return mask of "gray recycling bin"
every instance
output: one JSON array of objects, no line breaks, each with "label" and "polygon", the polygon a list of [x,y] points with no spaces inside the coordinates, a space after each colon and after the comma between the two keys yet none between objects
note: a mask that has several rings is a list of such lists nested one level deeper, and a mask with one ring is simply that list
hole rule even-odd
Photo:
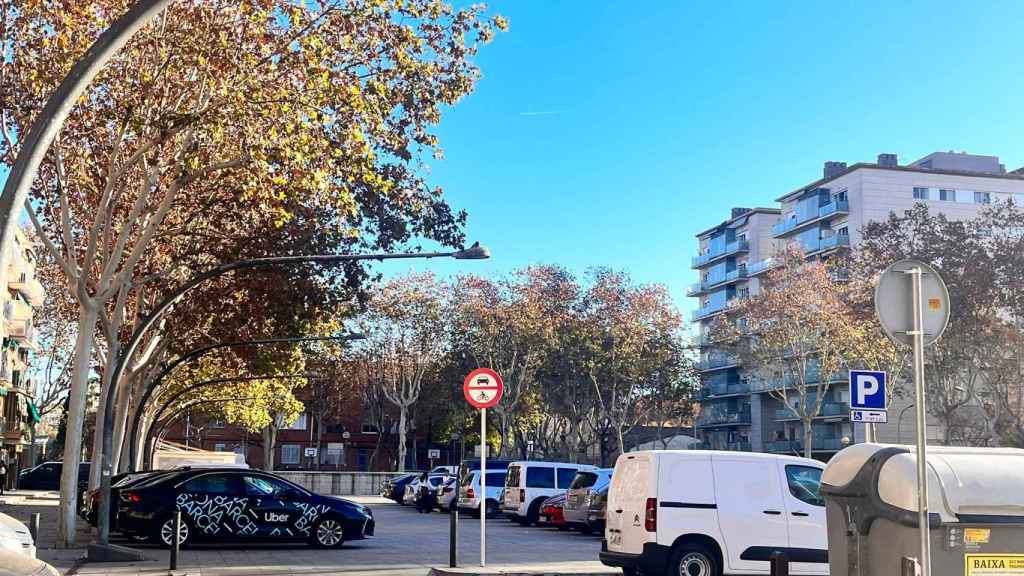
[{"label": "gray recycling bin", "polygon": [[[933,576],[1024,576],[1024,450],[1007,448],[929,447],[927,455],[929,474],[929,519]],[[919,557],[916,475],[916,451],[913,447],[872,444],[858,444],[845,449],[832,458],[822,476],[821,492],[826,502],[830,576],[900,576],[902,557]]]}]

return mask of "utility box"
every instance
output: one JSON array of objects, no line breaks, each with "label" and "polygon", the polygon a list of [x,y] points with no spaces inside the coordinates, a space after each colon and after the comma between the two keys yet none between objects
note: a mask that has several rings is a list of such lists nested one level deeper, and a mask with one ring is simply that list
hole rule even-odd
[{"label": "utility box", "polygon": [[[929,447],[927,453],[932,576],[1024,576],[1024,450],[1007,448]],[[826,502],[830,576],[896,576],[904,572],[903,557],[919,558],[919,543],[915,447],[872,444],[858,444],[845,449],[832,458],[822,476],[821,492]]]}]

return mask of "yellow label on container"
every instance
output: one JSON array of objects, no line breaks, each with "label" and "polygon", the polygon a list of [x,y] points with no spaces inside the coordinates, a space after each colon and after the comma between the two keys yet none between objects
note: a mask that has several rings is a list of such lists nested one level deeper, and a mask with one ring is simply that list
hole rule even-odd
[{"label": "yellow label on container", "polygon": [[964,528],[964,540],[965,544],[986,544],[990,542],[991,530],[986,528]]},{"label": "yellow label on container", "polygon": [[1024,554],[965,554],[965,576],[1024,576]]}]

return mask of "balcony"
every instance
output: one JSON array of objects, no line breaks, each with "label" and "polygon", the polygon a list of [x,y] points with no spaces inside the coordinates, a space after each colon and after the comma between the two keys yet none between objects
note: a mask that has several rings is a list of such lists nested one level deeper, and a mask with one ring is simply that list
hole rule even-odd
[{"label": "balcony", "polygon": [[751,414],[749,405],[733,411],[717,409],[716,407],[709,407],[703,408],[696,421],[696,427],[703,428],[718,426],[743,425],[749,425],[751,422]]},{"label": "balcony", "polygon": [[848,201],[843,201],[833,200],[829,204],[819,207],[816,212],[799,217],[791,218],[776,224],[772,227],[773,236],[777,238],[837,215],[849,214],[849,205]]},{"label": "balcony", "polygon": [[745,239],[732,242],[725,245],[723,250],[711,252],[697,256],[692,259],[692,268],[699,268],[720,258],[739,253],[749,251],[749,242]]},{"label": "balcony", "polygon": [[26,347],[35,349],[37,345],[36,338],[36,332],[33,324],[31,318],[23,320],[15,320],[7,322],[8,336],[13,337],[21,345]]},{"label": "balcony", "polygon": [[722,278],[710,279],[690,285],[687,292],[687,296],[695,296],[716,288],[727,285],[740,280],[748,278],[748,272],[746,266],[741,266],[726,273]]},{"label": "balcony", "polygon": [[[827,402],[822,405],[819,414],[814,418],[825,418],[848,417],[850,409],[848,403],[831,402]],[[787,408],[782,408],[775,411],[775,421],[790,421],[799,419],[793,411]]]},{"label": "balcony", "polygon": [[737,360],[735,357],[724,353],[718,352],[709,354],[708,356],[697,363],[697,369],[700,371],[710,371],[737,366]]},{"label": "balcony", "polygon": [[778,265],[778,260],[770,257],[752,264],[748,265],[747,269],[749,277],[753,277],[768,271]]},{"label": "balcony", "polygon": [[44,289],[39,281],[30,273],[22,272],[12,277],[9,286],[11,289],[22,293],[33,306],[38,306],[42,305],[45,295]]},{"label": "balcony", "polygon": [[720,383],[708,384],[701,388],[698,394],[698,400],[703,401],[720,397],[738,395],[749,395],[751,391],[749,383],[743,382],[728,382],[726,383]]},{"label": "balcony", "polygon": [[818,240],[816,249],[812,250],[806,250],[807,255],[811,255],[815,253],[850,246],[850,240],[848,235],[834,235],[829,237]]},{"label": "balcony", "polygon": [[[770,392],[776,390],[790,389],[794,387],[795,378],[789,376],[770,379],[756,379],[752,386],[752,392]],[[849,369],[843,369],[834,373],[830,379],[830,384],[835,384],[849,381]],[[817,385],[819,381],[820,377],[816,369],[811,369],[807,375],[807,385]]]},{"label": "balcony", "polygon": [[[787,440],[768,442],[765,443],[765,451],[774,453],[803,454],[803,438],[799,439]],[[841,438],[831,438],[815,436],[812,441],[812,451],[818,451],[829,452],[838,451],[844,448]]]}]

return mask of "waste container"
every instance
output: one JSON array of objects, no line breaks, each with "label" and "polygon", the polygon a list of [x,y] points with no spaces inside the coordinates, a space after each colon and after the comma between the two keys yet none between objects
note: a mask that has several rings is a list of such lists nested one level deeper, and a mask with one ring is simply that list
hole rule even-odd
[{"label": "waste container", "polygon": [[[929,528],[931,537],[931,571],[933,576],[1024,576],[1024,450],[1006,448],[928,447]],[[831,459],[822,476],[821,492],[826,504],[830,576],[900,576],[902,557],[919,557],[919,543],[915,447],[872,444],[860,444],[846,448]]]}]

